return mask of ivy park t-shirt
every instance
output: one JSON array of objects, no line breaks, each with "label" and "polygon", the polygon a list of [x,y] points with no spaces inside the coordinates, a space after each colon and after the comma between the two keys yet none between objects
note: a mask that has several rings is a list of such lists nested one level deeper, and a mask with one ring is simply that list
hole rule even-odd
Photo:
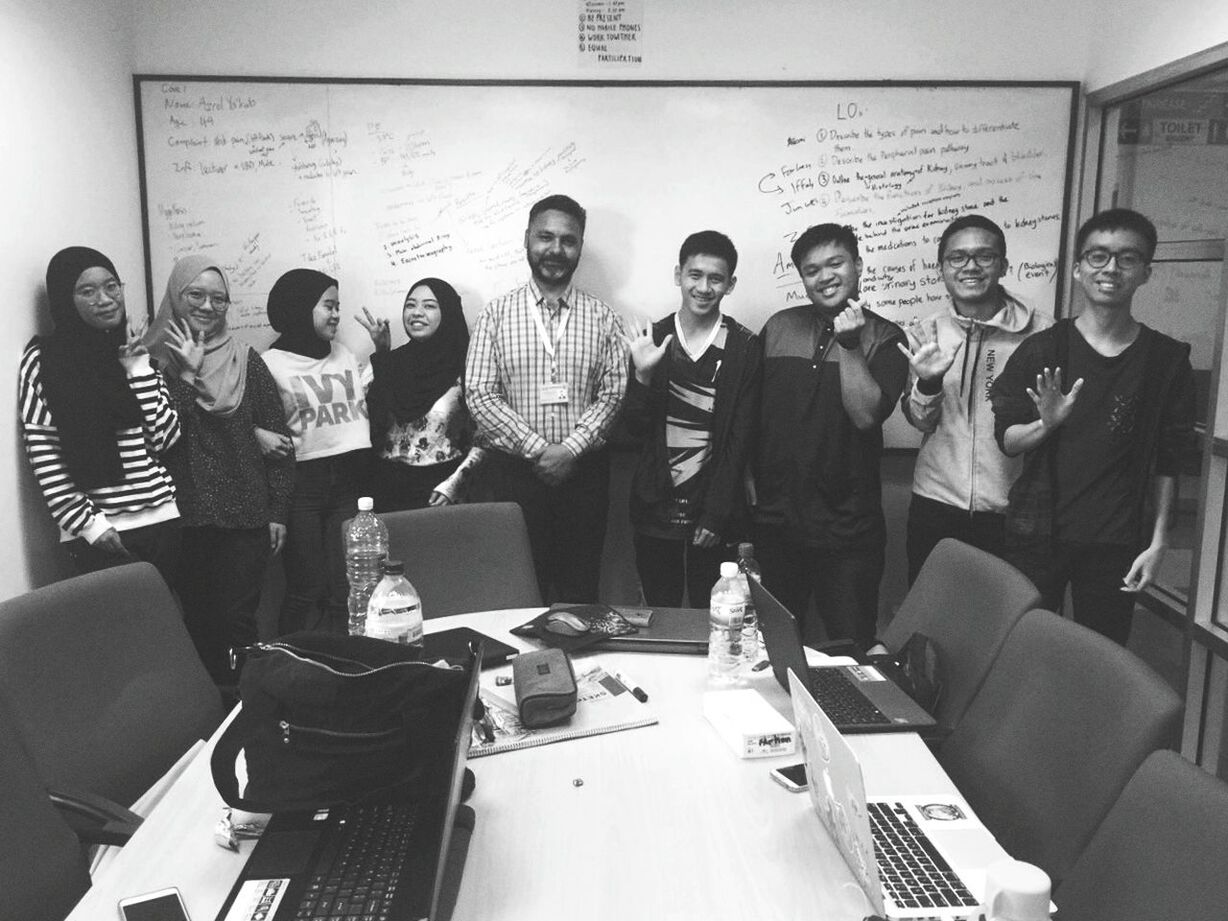
[{"label": "ivy park t-shirt", "polygon": [[277,349],[268,349],[262,356],[277,384],[294,444],[296,460],[301,461],[333,456],[370,447],[370,436],[365,396],[365,391],[371,380],[370,366],[360,367],[356,356],[344,345],[334,342],[329,355],[317,359]]}]

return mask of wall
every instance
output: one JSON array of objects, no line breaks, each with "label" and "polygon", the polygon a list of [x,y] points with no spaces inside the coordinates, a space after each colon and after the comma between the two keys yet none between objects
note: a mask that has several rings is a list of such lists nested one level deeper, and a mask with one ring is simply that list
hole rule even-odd
[{"label": "wall", "polygon": [[[49,256],[66,245],[89,244],[110,256],[129,286],[131,306],[141,309],[144,303],[135,135],[130,85],[133,35],[128,0],[0,0],[0,20],[5,38],[5,53],[0,58],[1,111],[3,118],[3,201],[6,219],[0,231],[5,270],[0,275],[0,302],[8,304],[9,333],[0,355],[0,390],[13,395],[21,349],[33,333],[50,331],[42,284]],[[0,556],[0,597],[7,597],[58,577],[64,570],[56,533],[25,460],[16,423],[0,426],[0,483],[19,485],[0,489],[0,545],[14,548]]]},{"label": "wall", "polygon": [[[21,343],[48,325],[41,281],[48,257],[62,245],[90,243],[110,254],[128,282],[130,307],[144,308],[139,212],[130,76],[132,72],[469,78],[810,79],[1077,79],[1099,86],[1228,39],[1228,8],[1200,0],[1171,0],[1158,18],[1153,0],[998,2],[991,13],[976,5],[867,0],[854,6],[783,0],[769,5],[733,0],[674,2],[644,0],[646,64],[633,72],[579,70],[573,34],[577,1],[537,0],[512,4],[456,0],[446,6],[433,0],[214,0],[207,4],[177,0],[0,0],[0,23],[8,40],[0,69],[5,121],[3,202],[11,218],[3,231],[6,272],[0,278],[0,295],[17,308],[8,348],[0,351],[0,380],[14,381]],[[0,558],[0,598],[18,593],[61,573],[53,528],[28,473],[15,425],[0,433],[0,479],[18,486],[0,492],[0,542],[19,549]]]}]

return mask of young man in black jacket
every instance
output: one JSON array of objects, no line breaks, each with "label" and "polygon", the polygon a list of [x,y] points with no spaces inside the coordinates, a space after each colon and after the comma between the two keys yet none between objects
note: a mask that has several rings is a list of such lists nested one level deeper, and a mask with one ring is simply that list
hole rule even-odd
[{"label": "young man in black jacket", "polygon": [[761,357],[754,335],[720,310],[722,299],[736,287],[737,250],[727,236],[712,230],[692,234],[682,244],[674,278],[681,291],[681,306],[675,314],[635,330],[628,340],[632,366],[623,416],[630,433],[644,440],[629,498],[637,565],[647,604],[674,607],[682,604],[684,587],[691,607],[704,607],[722,561],[736,556],[729,545],[746,535],[744,473],[757,412]]}]

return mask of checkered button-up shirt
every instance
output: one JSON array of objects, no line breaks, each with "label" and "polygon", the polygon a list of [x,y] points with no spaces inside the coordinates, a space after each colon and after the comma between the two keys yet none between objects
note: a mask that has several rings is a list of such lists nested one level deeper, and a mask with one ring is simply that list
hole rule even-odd
[{"label": "checkered button-up shirt", "polygon": [[[478,318],[468,353],[465,380],[466,399],[482,442],[510,454],[532,460],[550,444],[563,444],[577,456],[603,446],[619,410],[626,390],[627,352],[622,321],[604,301],[570,286],[553,312],[533,281],[489,303]],[[555,383],[567,386],[567,403],[541,404],[542,386]],[[538,311],[549,339],[556,344],[553,360],[543,345],[533,312]],[[561,339],[556,338],[565,316],[567,322]]]}]

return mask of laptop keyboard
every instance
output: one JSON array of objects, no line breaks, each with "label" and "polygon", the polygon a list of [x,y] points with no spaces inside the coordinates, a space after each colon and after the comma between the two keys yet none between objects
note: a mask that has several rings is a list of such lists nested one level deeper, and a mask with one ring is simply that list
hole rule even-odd
[{"label": "laptop keyboard", "polygon": [[401,875],[412,840],[418,804],[402,802],[351,806],[345,820],[338,823],[334,839],[321,856],[319,869],[310,881],[294,917],[298,921],[316,921],[320,919],[352,919],[364,921],[386,921],[390,916],[390,908],[403,881]]},{"label": "laptop keyboard", "polygon": [[899,906],[911,908],[928,907],[975,907],[979,904],[901,803],[871,802],[867,804],[879,870],[884,893]]},{"label": "laptop keyboard", "polygon": [[827,715],[837,726],[850,725],[890,724],[891,720],[861,692],[840,668],[818,668],[809,670],[812,692],[816,700]]}]

